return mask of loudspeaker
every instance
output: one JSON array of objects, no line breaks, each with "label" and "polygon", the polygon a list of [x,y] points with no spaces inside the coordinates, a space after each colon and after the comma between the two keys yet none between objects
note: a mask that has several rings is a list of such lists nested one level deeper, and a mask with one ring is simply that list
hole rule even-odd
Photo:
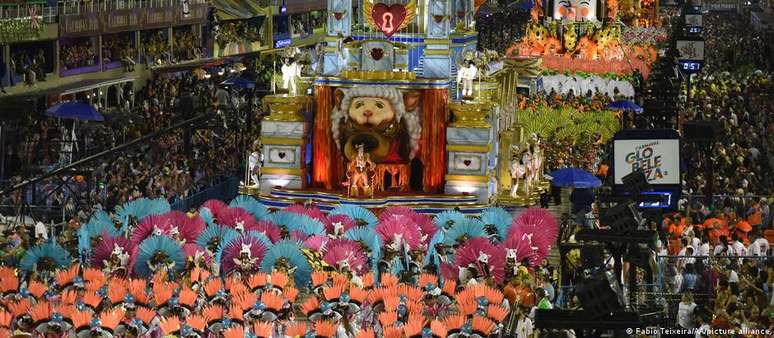
[{"label": "loudspeaker", "polygon": [[640,192],[650,190],[650,185],[645,175],[643,170],[637,170],[623,177],[622,178],[622,183],[626,191],[631,194],[632,197],[638,196]]},{"label": "loudspeaker", "polygon": [[694,120],[683,122],[683,135],[687,140],[694,141],[714,141],[719,136],[720,132],[719,124],[715,121]]},{"label": "loudspeaker", "polygon": [[593,317],[600,317],[608,315],[611,313],[623,310],[623,297],[620,288],[611,273],[608,272],[594,277],[580,281],[575,288],[575,294],[578,298],[582,306],[583,310],[591,312]]},{"label": "loudspeaker", "polygon": [[610,227],[612,231],[621,232],[632,230],[636,230],[638,226],[642,223],[642,218],[637,209],[636,204],[632,203],[622,203],[610,208],[602,209],[600,215],[600,222],[604,225]]},{"label": "loudspeaker", "polygon": [[584,269],[588,269],[599,268],[604,265],[604,255],[603,251],[600,247],[592,246],[583,246],[581,249],[581,263]]}]

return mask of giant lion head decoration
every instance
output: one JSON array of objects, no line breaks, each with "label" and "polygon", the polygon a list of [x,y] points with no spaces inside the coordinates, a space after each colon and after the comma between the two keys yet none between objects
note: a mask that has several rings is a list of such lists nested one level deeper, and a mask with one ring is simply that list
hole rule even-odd
[{"label": "giant lion head decoration", "polygon": [[360,87],[337,89],[335,93],[335,106],[332,112],[331,122],[332,134],[337,145],[343,152],[348,159],[352,159],[356,153],[356,146],[362,144],[373,160],[378,163],[402,163],[414,158],[419,148],[419,142],[421,135],[421,124],[416,110],[419,102],[419,93],[409,91],[403,92],[393,87],[377,86],[364,86]]}]

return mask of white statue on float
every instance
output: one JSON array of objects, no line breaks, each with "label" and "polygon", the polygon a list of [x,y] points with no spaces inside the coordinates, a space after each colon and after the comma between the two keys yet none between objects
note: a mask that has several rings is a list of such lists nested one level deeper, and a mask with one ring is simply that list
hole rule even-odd
[{"label": "white statue on float", "polygon": [[533,158],[532,154],[528,149],[524,151],[522,157],[522,163],[524,166],[526,175],[525,176],[524,185],[524,189],[526,196],[530,195],[532,180],[534,176],[533,169],[534,169]]},{"label": "white statue on float", "polygon": [[467,65],[462,67],[458,72],[457,81],[462,87],[462,94],[463,98],[473,98],[473,84],[475,79],[478,75],[478,70],[473,61],[471,60],[466,60]]},{"label": "white statue on float", "polygon": [[281,68],[283,84],[283,88],[289,90],[289,95],[294,96],[298,95],[297,90],[297,78],[301,76],[302,65],[297,62],[292,54],[285,57],[284,62]]},{"label": "white statue on float", "polygon": [[521,159],[519,159],[518,155],[514,154],[511,163],[511,175],[512,183],[511,196],[517,199],[518,195],[518,191],[521,179],[525,175],[526,171],[525,167],[521,163]]},{"label": "white statue on float", "polygon": [[260,181],[260,176],[262,165],[264,158],[262,152],[262,147],[260,141],[256,141],[253,147],[253,150],[250,154],[248,159],[249,167],[249,174],[251,182],[248,182],[248,186],[251,183],[255,188],[259,187]]}]

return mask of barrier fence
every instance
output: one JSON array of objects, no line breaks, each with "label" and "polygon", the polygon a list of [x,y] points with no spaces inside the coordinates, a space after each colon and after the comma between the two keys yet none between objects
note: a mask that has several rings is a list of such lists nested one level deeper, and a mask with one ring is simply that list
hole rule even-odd
[{"label": "barrier fence", "polygon": [[225,201],[229,201],[238,195],[240,176],[238,175],[229,177],[218,183],[182,199],[179,199],[171,203],[171,209],[185,212],[189,210],[197,207],[206,201],[212,199],[217,199]]}]

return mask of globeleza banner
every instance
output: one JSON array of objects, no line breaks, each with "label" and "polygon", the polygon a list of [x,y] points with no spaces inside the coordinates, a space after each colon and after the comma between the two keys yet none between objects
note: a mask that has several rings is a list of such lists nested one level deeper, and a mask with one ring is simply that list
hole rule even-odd
[{"label": "globeleza banner", "polygon": [[618,140],[614,141],[614,164],[615,184],[622,184],[622,178],[627,175],[642,168],[650,184],[662,185],[680,184],[680,173],[679,140],[675,139],[650,139],[648,140]]}]

